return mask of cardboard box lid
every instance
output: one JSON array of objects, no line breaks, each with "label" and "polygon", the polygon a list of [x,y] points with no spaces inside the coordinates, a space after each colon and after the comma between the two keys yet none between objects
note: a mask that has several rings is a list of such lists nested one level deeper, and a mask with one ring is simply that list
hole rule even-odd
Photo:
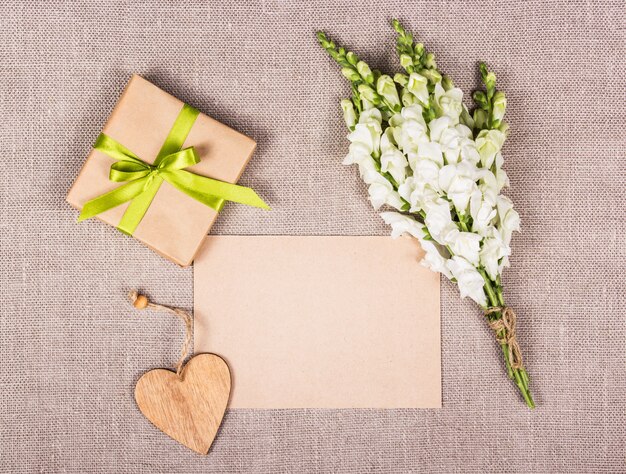
[{"label": "cardboard box lid", "polygon": [[[158,192],[133,236],[160,254],[180,265],[185,266],[191,263],[217,216],[217,212],[177,190],[165,181]],[[146,162],[153,163],[184,103],[137,75],[133,75],[119,101],[102,131],[122,144]],[[224,181],[235,183],[240,177],[256,146],[253,140],[207,116],[200,113],[183,146],[193,146],[200,159],[199,163],[187,169],[192,172]],[[114,160],[101,152],[92,150],[66,198],[68,203],[79,210],[86,202],[118,187],[119,183],[108,181],[109,169]],[[100,214],[97,218],[116,227],[129,204],[127,203]]]}]

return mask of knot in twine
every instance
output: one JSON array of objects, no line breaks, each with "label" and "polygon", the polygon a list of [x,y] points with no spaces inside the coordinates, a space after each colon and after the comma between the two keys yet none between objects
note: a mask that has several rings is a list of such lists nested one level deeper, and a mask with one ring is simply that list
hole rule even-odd
[{"label": "knot in twine", "polygon": [[494,320],[488,320],[489,327],[495,332],[497,341],[502,345],[506,344],[508,347],[508,356],[512,369],[523,369],[523,363],[520,346],[516,338],[516,315],[512,308],[505,306],[502,307],[492,307],[485,311],[486,316],[492,313],[501,312],[501,317]]},{"label": "knot in twine", "polygon": [[139,294],[136,290],[132,290],[128,295],[131,302],[135,308],[142,310],[147,308],[162,312],[167,312],[175,315],[183,321],[185,325],[186,333],[182,348],[181,349],[181,355],[176,367],[176,375],[180,378],[184,362],[189,352],[192,335],[192,317],[187,311],[180,309],[157,304],[152,302],[144,295]]}]

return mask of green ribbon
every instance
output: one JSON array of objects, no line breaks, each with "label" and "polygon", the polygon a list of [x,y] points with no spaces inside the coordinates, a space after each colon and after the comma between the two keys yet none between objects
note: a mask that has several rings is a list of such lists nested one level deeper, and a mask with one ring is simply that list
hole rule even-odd
[{"label": "green ribbon", "polygon": [[93,147],[118,161],[111,165],[109,179],[115,182],[126,182],[126,184],[87,202],[82,209],[78,221],[83,221],[124,203],[131,201],[117,228],[126,234],[132,235],[144,216],[164,180],[184,193],[219,212],[227,200],[264,209],[270,208],[252,189],[198,175],[183,169],[200,162],[193,147],[181,148],[200,112],[185,103],[153,164],[147,163],[108,135],[100,134]]}]

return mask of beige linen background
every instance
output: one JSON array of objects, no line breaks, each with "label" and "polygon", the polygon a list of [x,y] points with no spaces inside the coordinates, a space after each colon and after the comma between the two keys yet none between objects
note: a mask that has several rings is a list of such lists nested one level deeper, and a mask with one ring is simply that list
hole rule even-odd
[{"label": "beige linen background", "polygon": [[[625,156],[624,1],[546,2],[354,1],[158,2],[2,2],[0,9],[0,246],[0,472],[328,472],[411,471],[622,472],[626,470],[626,351],[624,210]],[[437,54],[438,63],[467,92],[477,86],[476,61],[483,58],[494,69],[508,98],[511,135],[505,146],[506,168],[513,185],[509,192],[522,216],[523,232],[514,237],[512,267],[505,275],[507,301],[518,311],[520,335],[538,407],[529,412],[504,376],[499,352],[475,305],[460,301],[454,286],[442,281],[443,410],[293,410],[229,412],[209,457],[197,456],[158,432],[138,413],[132,395],[134,383],[145,370],[175,363],[183,334],[179,322],[164,315],[132,312],[124,298],[129,287],[147,289],[159,302],[192,308],[192,269],[180,269],[114,229],[94,220],[78,225],[64,197],[131,73],[137,72],[174,95],[257,140],[259,147],[241,182],[253,186],[274,206],[271,214],[229,204],[216,222],[215,234],[384,235],[388,231],[367,202],[355,169],[339,165],[347,147],[337,103],[349,91],[334,65],[315,43],[314,30],[321,27],[378,68],[396,68],[392,31],[387,22],[397,15]]]}]

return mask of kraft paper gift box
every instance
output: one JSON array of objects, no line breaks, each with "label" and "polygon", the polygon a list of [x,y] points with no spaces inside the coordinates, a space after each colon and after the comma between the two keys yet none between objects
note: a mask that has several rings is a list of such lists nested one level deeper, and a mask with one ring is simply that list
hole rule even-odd
[{"label": "kraft paper gift box", "polygon": [[[132,233],[135,238],[165,257],[182,266],[191,264],[216,218],[218,211],[196,200],[164,181],[158,189],[144,216]],[[181,111],[184,103],[137,75],[133,75],[102,131],[145,162],[153,164]],[[199,112],[181,148],[194,147],[199,163],[184,169],[193,173],[234,184],[240,177],[256,146],[253,140]],[[114,182],[109,179],[110,166],[117,161],[101,151],[93,148],[67,196],[67,203],[80,210],[89,201],[117,188],[124,183]],[[118,226],[130,203],[125,203],[95,216],[114,227]]]}]

